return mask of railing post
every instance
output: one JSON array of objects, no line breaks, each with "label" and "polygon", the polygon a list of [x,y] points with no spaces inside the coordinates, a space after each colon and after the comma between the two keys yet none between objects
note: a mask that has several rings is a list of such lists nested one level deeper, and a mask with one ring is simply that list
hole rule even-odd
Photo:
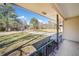
[{"label": "railing post", "polygon": [[47,45],[46,47],[46,57],[47,55]]}]

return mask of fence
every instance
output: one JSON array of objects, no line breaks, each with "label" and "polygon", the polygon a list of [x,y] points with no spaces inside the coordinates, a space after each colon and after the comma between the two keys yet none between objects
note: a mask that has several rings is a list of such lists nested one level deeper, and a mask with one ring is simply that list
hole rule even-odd
[{"label": "fence", "polygon": [[[42,46],[38,49],[36,49],[38,50],[30,55],[31,56],[47,56],[52,53],[50,52],[54,53],[51,55],[55,55],[57,53],[55,52],[58,48],[58,44],[62,42],[62,35],[60,35],[59,37],[59,41],[58,43],[55,38],[54,40],[52,39],[51,41],[49,36],[49,41],[47,42]],[[56,35],[56,34],[55,33],[55,35]]]}]

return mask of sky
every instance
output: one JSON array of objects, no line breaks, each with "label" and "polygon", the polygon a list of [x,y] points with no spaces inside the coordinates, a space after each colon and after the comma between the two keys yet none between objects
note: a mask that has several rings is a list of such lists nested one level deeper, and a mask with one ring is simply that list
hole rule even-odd
[{"label": "sky", "polygon": [[21,19],[25,22],[26,21],[28,25],[30,21],[34,16],[39,22],[46,24],[44,23],[48,23],[48,19],[47,18],[37,14],[30,11],[21,7],[14,5],[13,8],[15,9],[15,13],[19,16],[17,18]]}]

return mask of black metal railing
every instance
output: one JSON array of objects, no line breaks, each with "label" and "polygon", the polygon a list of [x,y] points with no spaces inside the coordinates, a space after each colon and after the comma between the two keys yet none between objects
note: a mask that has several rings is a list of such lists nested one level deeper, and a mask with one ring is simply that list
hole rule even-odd
[{"label": "black metal railing", "polygon": [[53,41],[50,41],[48,42],[37,50],[37,51],[31,54],[31,56],[46,56],[50,54],[52,51],[54,54],[54,51],[57,47],[57,42]]},{"label": "black metal railing", "polygon": [[[56,50],[57,50],[59,45],[57,44],[60,44],[62,41],[62,35],[60,35],[59,38],[59,42],[58,42],[54,39],[50,40],[51,36],[49,36],[49,41],[47,42],[38,49],[36,49],[38,50],[30,55],[31,56],[48,56],[52,51],[52,55],[55,55],[56,54]],[[56,34],[55,33],[55,35],[56,35]]]}]

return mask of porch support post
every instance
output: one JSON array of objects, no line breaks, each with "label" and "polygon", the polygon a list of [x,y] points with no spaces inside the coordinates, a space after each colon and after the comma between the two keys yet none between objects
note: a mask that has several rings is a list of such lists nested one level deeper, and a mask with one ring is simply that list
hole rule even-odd
[{"label": "porch support post", "polygon": [[57,49],[59,49],[59,15],[57,13],[56,17],[57,23],[57,35],[56,33],[57,37]]}]

